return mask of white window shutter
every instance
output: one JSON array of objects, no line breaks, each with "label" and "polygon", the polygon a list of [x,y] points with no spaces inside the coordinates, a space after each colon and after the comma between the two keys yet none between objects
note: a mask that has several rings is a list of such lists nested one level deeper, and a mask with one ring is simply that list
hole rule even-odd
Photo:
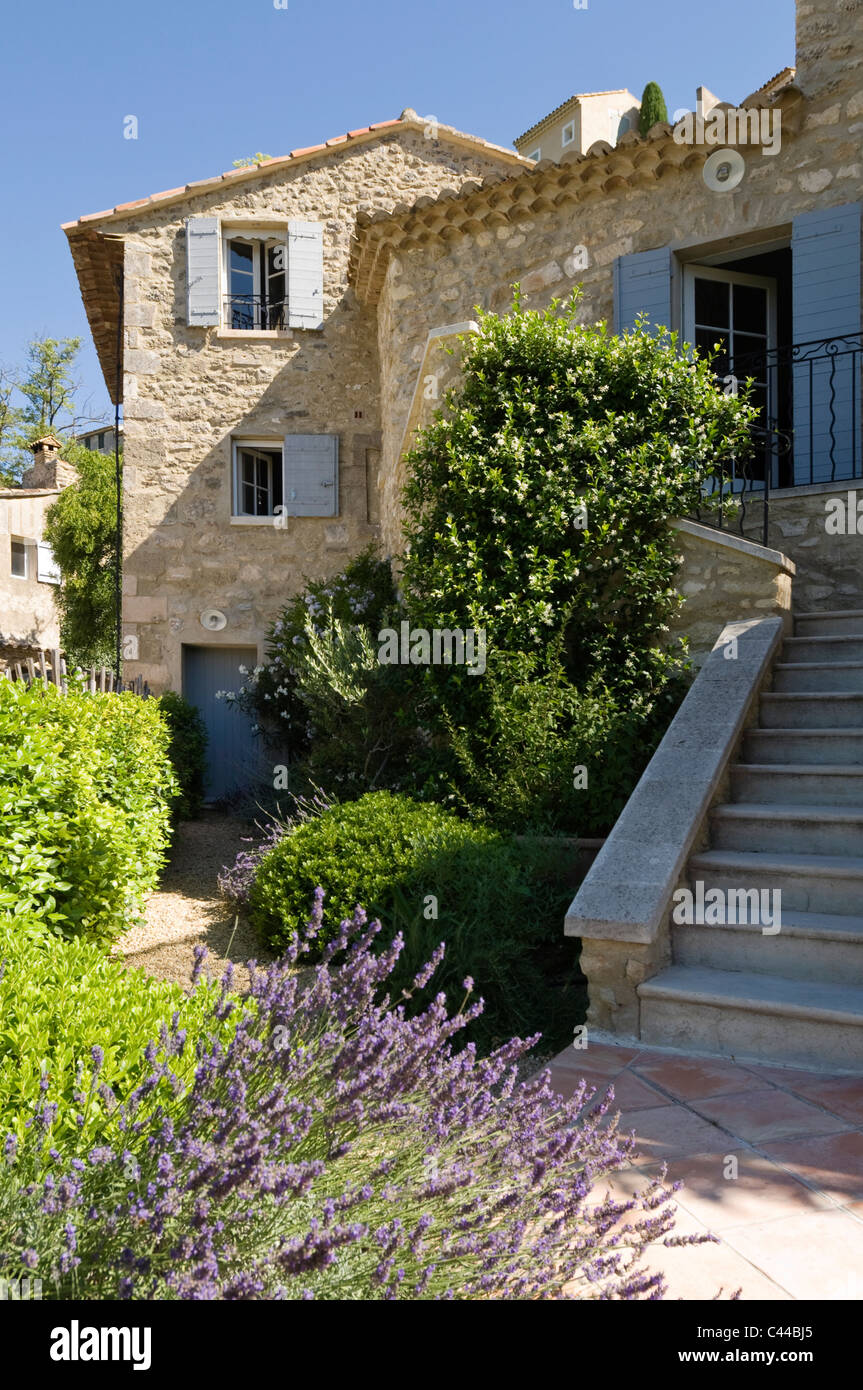
[{"label": "white window shutter", "polygon": [[283,459],[284,503],[286,516],[334,516],[338,514],[338,435],[289,434],[285,437]]},{"label": "white window shutter", "polygon": [[55,584],[61,584],[61,574],[50,547],[47,542],[39,541],[37,545],[37,581]]},{"label": "white window shutter", "polygon": [[187,322],[190,327],[209,327],[218,326],[220,322],[220,232],[219,221],[217,217],[197,216],[186,219],[187,271]]},{"label": "white window shutter", "polygon": [[288,230],[288,274],[287,278],[288,324],[289,328],[320,329],[323,325],[323,224],[291,219]]}]

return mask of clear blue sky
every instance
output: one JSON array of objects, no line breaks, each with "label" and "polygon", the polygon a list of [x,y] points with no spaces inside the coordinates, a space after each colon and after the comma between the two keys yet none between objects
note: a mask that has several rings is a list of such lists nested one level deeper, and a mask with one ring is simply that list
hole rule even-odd
[{"label": "clear blue sky", "polygon": [[[639,97],[648,79],[660,82],[670,110],[694,107],[696,85],[704,84],[724,100],[738,101],[794,59],[794,0],[723,0],[722,5],[653,3],[640,0],[588,0],[588,9],[576,10],[571,0],[363,0],[288,0],[288,9],[276,9],[272,0],[76,0],[33,1],[4,8],[0,88],[2,111],[2,183],[6,216],[0,219],[1,362],[14,366],[33,335],[84,337],[79,375],[93,412],[108,412],[108,399],[92,346],[61,222],[229,169],[235,159],[260,151],[277,156],[368,123],[396,117],[406,106],[504,146],[574,92],[628,87]],[[125,116],[138,116],[139,139],[123,139]]]}]

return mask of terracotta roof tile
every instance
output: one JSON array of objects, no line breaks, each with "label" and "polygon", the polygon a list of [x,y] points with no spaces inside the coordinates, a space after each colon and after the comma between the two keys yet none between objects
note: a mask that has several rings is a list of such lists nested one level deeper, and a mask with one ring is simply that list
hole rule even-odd
[{"label": "terracotta roof tile", "polygon": [[[379,131],[394,129],[402,125],[416,129],[424,123],[420,118],[413,119],[397,118],[362,127],[331,138],[323,143],[293,150],[288,155],[271,158],[260,164],[245,165],[208,178],[191,182],[173,189],[159,191],[147,197],[122,204],[98,213],[86,214],[76,220],[62,224],[63,230],[68,231],[84,224],[109,218],[173,198],[179,198],[186,194],[194,194],[197,190],[212,188],[224,181],[240,178],[255,177],[295,160],[325,153],[334,148],[346,145],[353,139],[370,135]],[[442,134],[493,152],[522,167],[527,163],[516,151],[495,145],[480,138],[464,134],[444,125],[439,125]]]},{"label": "terracotta roof tile", "polygon": [[[596,142],[585,155],[574,151],[558,161],[523,162],[521,168],[509,173],[498,172],[483,179],[479,190],[465,190],[453,197],[452,190],[443,190],[431,201],[427,196],[416,200],[408,212],[359,214],[351,247],[349,282],[363,301],[374,304],[380,294],[391,255],[423,247],[434,237],[447,239],[473,231],[485,224],[493,226],[528,215],[600,197],[626,185],[641,187],[703,163],[709,151],[703,146],[681,144],[674,140],[670,123],[656,123],[645,136],[629,131],[613,149],[607,142]],[[805,111],[805,96],[793,83],[785,82],[773,100],[783,109],[783,131],[795,137]]]}]

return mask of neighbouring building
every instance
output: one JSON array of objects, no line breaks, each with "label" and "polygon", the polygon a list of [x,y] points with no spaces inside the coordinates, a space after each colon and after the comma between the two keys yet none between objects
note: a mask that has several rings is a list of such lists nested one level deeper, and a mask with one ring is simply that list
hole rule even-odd
[{"label": "neighbouring building", "polygon": [[[858,0],[799,0],[796,67],[786,67],[736,109],[701,87],[695,119],[637,134],[637,104],[627,91],[574,98],[506,150],[405,111],[400,119],[357,130],[315,147],[81,218],[65,226],[109,392],[115,392],[119,276],[123,279],[124,535],[124,627],[130,676],[187,692],[204,710],[211,733],[211,791],[226,790],[248,764],[252,735],[213,698],[263,657],[268,624],[306,576],[327,576],[374,537],[393,555],[400,550],[401,461],[426,360],[433,342],[469,326],[475,305],[505,312],[517,280],[530,306],[542,306],[581,285],[583,321],[605,319],[622,332],[640,315],[700,346],[725,343],[718,367],[723,380],[754,376],[763,421],[755,463],[735,484],[746,492],[745,534],[783,550],[796,562],[795,601],[804,608],[847,607],[861,600],[858,537],[824,537],[824,499],[861,476],[861,191],[863,187],[863,11]],[[727,560],[692,583],[700,590],[719,587],[735,571]],[[612,107],[631,127],[610,127]]]},{"label": "neighbouring building", "polygon": [[517,138],[514,143],[519,153],[536,162],[545,159],[558,160],[566,153],[585,154],[595,145],[601,142],[614,146],[622,135],[639,127],[640,103],[627,89],[574,95]]},{"label": "neighbouring building", "polygon": [[59,623],[54,594],[60,579],[50,548],[43,539],[45,514],[66,485],[77,480],[75,470],[60,458],[61,442],[49,435],[33,444],[34,463],[22,476],[21,486],[0,489],[0,664],[17,661],[45,650],[60,648]]},{"label": "neighbouring building", "polygon": [[[113,422],[91,426],[87,431],[75,435],[77,442],[86,449],[112,456],[115,452],[115,442],[117,435]],[[119,437],[121,450],[123,439],[123,428],[122,423],[119,428]]]}]

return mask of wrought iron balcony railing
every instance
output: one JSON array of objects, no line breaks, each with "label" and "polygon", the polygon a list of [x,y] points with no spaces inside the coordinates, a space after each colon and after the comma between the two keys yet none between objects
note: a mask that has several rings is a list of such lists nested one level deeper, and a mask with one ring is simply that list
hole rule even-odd
[{"label": "wrought iron balcony railing", "polygon": [[285,300],[269,300],[264,296],[243,295],[227,296],[224,301],[223,323],[226,328],[238,330],[255,331],[287,328]]},{"label": "wrought iron balcony railing", "polygon": [[752,447],[746,458],[725,460],[709,481],[696,517],[722,528],[733,523],[743,536],[753,519],[753,504],[758,508],[762,542],[767,544],[771,490],[854,480],[863,477],[863,438],[861,434],[861,370],[863,366],[863,334],[859,333],[782,346],[765,352],[730,358],[729,371],[741,386],[748,379],[755,383],[751,400],[759,406],[759,418],[751,433]]}]

